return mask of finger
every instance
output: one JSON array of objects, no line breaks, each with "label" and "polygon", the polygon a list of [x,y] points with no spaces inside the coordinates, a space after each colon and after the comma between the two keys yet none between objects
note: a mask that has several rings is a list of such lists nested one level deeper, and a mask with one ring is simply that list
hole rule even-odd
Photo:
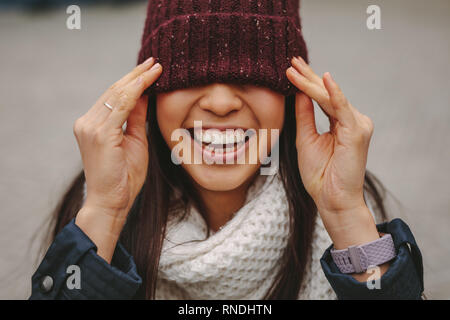
[{"label": "finger", "polygon": [[152,56],[145,61],[139,65],[138,65],[130,72],[122,78],[115,84],[120,87],[121,87],[125,86],[140,75],[147,71],[148,70],[154,65],[155,60]]},{"label": "finger", "polygon": [[330,102],[330,98],[328,93],[324,86],[319,86],[311,81],[301,74],[295,69],[295,68],[291,67],[287,69],[286,74],[289,80],[300,90],[316,101],[327,115],[328,116],[335,117],[335,111],[332,107]]},{"label": "finger", "polygon": [[335,111],[336,116],[335,118],[343,125],[348,127],[352,127],[355,125],[356,121],[354,113],[348,101],[336,82],[334,81],[329,72],[324,74],[323,80],[325,87],[330,97],[330,103],[332,107]]},{"label": "finger", "polygon": [[[99,125],[103,123],[112,111],[105,107],[104,102],[114,95],[115,91],[117,91],[126,86],[130,82],[135,79],[150,68],[154,64],[154,59],[155,58],[151,57],[145,61],[141,64],[137,66],[130,72],[123,77],[106,90],[93,106],[87,113],[87,119],[95,125]],[[116,103],[115,99],[110,99],[112,103]]]},{"label": "finger", "polygon": [[309,80],[318,85],[323,86],[323,82],[321,77],[319,77],[305,61],[300,57],[300,56],[296,58],[294,57],[291,62],[294,67]]},{"label": "finger", "polygon": [[111,128],[121,128],[125,122],[128,118],[131,112],[135,107],[138,100],[142,95],[145,90],[152,84],[153,84],[160,75],[162,71],[162,67],[159,63],[154,65],[151,69],[147,71],[142,74],[137,78],[131,82],[120,92],[118,105],[114,108],[110,115],[105,122],[105,125]]},{"label": "finger", "polygon": [[125,134],[132,136],[138,139],[145,139],[146,135],[146,121],[148,102],[148,96],[141,96],[138,100],[135,108],[131,112],[128,118],[127,123]]},{"label": "finger", "polygon": [[305,93],[296,94],[296,105],[295,103],[296,112],[297,134],[300,141],[304,141],[306,139],[318,136],[318,135],[315,119],[314,109],[312,101]]}]

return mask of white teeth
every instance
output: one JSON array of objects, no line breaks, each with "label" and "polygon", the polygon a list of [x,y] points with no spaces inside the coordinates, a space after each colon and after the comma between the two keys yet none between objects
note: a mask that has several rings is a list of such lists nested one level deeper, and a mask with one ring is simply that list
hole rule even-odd
[{"label": "white teeth", "polygon": [[245,135],[242,129],[235,130],[229,129],[225,131],[221,131],[213,129],[207,130],[194,130],[195,139],[201,142],[207,143],[211,143],[216,145],[231,144],[240,143],[245,141]]},{"label": "white teeth", "polygon": [[210,143],[212,139],[212,135],[208,132],[202,132],[202,134],[201,141],[206,143]]},{"label": "white teeth", "polygon": [[234,144],[237,140],[236,136],[234,134],[234,130],[227,130],[225,136],[226,140],[225,138],[225,143],[228,144]]},{"label": "white teeth", "polygon": [[202,141],[202,134],[201,130],[194,130],[194,135],[196,140],[201,141]]},{"label": "white teeth", "polygon": [[219,131],[213,131],[212,134],[212,144],[223,144],[223,134]]},{"label": "white teeth", "polygon": [[245,138],[245,136],[243,130],[236,130],[235,132],[234,130],[234,135],[238,143],[243,141]]}]

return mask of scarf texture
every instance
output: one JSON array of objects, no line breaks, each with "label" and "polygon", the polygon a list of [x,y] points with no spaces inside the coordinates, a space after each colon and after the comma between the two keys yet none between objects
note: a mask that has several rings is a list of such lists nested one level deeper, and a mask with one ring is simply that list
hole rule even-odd
[{"label": "scarf texture", "polygon": [[[211,230],[208,238],[206,221],[192,205],[185,211],[180,209],[171,211],[161,254],[156,292],[156,299],[263,299],[274,281],[280,266],[280,260],[287,245],[289,229],[289,217],[287,197],[281,180],[278,175],[270,176],[259,175],[247,192],[245,203],[219,231],[215,232]],[[320,265],[320,258],[331,242],[320,218],[317,216],[312,242],[312,251],[306,267],[306,273],[297,299],[336,299],[335,294],[325,276]]]}]

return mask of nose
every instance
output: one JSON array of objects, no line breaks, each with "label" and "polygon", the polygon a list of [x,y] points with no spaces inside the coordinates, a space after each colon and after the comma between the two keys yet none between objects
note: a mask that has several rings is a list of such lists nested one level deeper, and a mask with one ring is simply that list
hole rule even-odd
[{"label": "nose", "polygon": [[211,85],[208,89],[206,94],[199,100],[199,104],[200,108],[206,111],[210,111],[219,116],[225,116],[234,111],[237,111],[241,109],[243,105],[242,99],[236,95],[235,90],[231,85],[223,83],[216,83]]}]

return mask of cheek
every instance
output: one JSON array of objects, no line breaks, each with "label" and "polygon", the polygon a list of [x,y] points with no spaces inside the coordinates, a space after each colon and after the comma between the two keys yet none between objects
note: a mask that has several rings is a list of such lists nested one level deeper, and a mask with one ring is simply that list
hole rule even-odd
[{"label": "cheek", "polygon": [[281,131],[284,122],[285,108],[285,97],[266,88],[255,88],[251,90],[248,96],[248,101],[254,115],[258,121],[260,128],[273,129],[280,129]]},{"label": "cheek", "polygon": [[177,142],[175,141],[171,141],[171,136],[173,132],[177,129],[182,127],[183,122],[186,117],[188,110],[184,110],[183,107],[182,105],[171,102],[169,98],[159,97],[158,96],[156,106],[157,110],[156,111],[158,125],[160,129],[162,135],[168,146],[172,148]]},{"label": "cheek", "polygon": [[284,101],[282,102],[279,100],[275,100],[270,103],[260,104],[258,108],[254,112],[259,122],[260,128],[265,131],[259,133],[259,158],[260,160],[264,159],[266,154],[267,150],[271,150],[275,145],[281,133],[284,123],[285,112],[284,105]]},{"label": "cheek", "polygon": [[272,129],[277,129],[281,130],[283,126],[285,113],[284,104],[277,103],[279,104],[268,105],[270,104],[262,105],[260,105],[259,109],[254,111],[257,118],[261,128]]}]

